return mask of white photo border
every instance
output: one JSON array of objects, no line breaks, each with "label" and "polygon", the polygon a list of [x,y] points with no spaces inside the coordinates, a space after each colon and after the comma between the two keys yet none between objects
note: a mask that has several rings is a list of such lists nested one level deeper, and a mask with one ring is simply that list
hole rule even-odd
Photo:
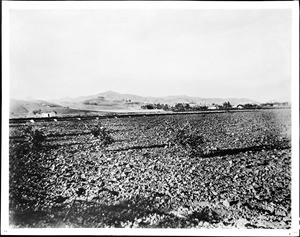
[{"label": "white photo border", "polygon": [[[2,1],[2,38],[3,42],[2,47],[2,132],[1,187],[1,234],[4,235],[54,235],[58,234],[63,235],[152,235],[197,236],[201,235],[212,236],[218,235],[227,236],[297,236],[299,229],[299,6],[297,1],[289,2],[284,1],[244,2],[227,2],[175,1],[88,1]],[[87,228],[53,228],[49,229],[27,228],[14,229],[9,227],[8,217],[9,213],[8,207],[9,199],[8,190],[9,192],[9,163],[8,159],[9,155],[9,70],[9,12],[13,9],[93,9],[150,9],[148,8],[159,9],[292,9],[292,86],[291,90],[292,102],[292,204],[292,218],[291,229],[284,230],[272,229],[213,229],[139,229],[97,228],[93,229]]]}]

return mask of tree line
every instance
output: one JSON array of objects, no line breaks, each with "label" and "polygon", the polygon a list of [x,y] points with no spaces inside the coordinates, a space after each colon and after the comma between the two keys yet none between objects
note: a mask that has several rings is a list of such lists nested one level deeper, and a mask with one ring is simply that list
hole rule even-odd
[{"label": "tree line", "polygon": [[[141,107],[142,109],[146,109],[150,110],[155,109],[161,109],[167,111],[200,111],[207,110],[210,108],[206,105],[198,105],[192,106],[188,103],[177,103],[174,105],[165,104],[157,103],[148,103],[150,104],[142,105]],[[227,109],[232,108],[230,102],[224,102],[222,106],[220,105],[215,105],[218,109],[222,108],[223,109]]]},{"label": "tree line", "polygon": [[181,112],[182,111],[203,111],[211,109],[221,110],[242,109],[260,109],[264,107],[260,105],[247,103],[245,104],[241,104],[237,107],[234,108],[228,100],[227,102],[225,102],[221,105],[215,104],[213,103],[210,107],[206,105],[194,105],[192,106],[188,103],[177,103],[174,105],[165,104],[157,103],[151,103],[144,105],[141,106],[142,109],[146,109],[150,110],[157,109],[161,109],[167,111]]}]

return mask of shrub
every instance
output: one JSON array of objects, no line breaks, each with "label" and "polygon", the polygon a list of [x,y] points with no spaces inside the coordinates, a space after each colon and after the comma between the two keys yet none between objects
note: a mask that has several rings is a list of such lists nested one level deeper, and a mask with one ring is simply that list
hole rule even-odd
[{"label": "shrub", "polygon": [[165,123],[169,126],[169,134],[168,145],[175,145],[176,147],[180,147],[187,151],[191,156],[202,155],[203,155],[204,151],[202,147],[205,141],[203,136],[195,129],[193,128],[191,124],[187,121],[183,126],[179,127],[170,126],[170,122]]},{"label": "shrub", "polygon": [[46,140],[46,136],[45,135],[41,130],[37,129],[34,129],[30,128],[25,131],[25,141],[29,143],[28,145],[32,148],[41,148],[42,143]]},{"label": "shrub", "polygon": [[101,145],[106,146],[104,145],[108,145],[114,142],[114,140],[110,134],[110,133],[105,127],[101,126],[100,127],[96,127],[91,130],[92,135],[97,138],[101,141]]}]

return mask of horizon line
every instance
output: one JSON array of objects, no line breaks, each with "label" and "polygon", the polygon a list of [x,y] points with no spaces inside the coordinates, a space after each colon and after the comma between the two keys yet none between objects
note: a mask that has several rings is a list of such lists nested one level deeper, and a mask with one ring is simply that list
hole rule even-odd
[{"label": "horizon line", "polygon": [[253,101],[260,103],[266,103],[283,102],[287,102],[291,103],[291,99],[289,100],[280,100],[272,98],[273,99],[263,100],[265,101],[244,97],[204,97],[192,95],[180,94],[175,94],[160,96],[154,96],[142,95],[125,92],[118,92],[111,90],[105,90],[107,91],[97,93],[95,94],[87,95],[71,96],[67,96],[56,98],[49,98],[45,99],[41,98],[35,98],[31,96],[19,97],[11,97],[8,99],[23,100],[42,100],[46,101],[61,100],[67,98],[74,99],[82,97],[97,96],[97,95],[106,93],[110,92],[122,95],[128,95],[144,97],[157,98],[177,97],[188,97],[204,99],[245,99]]}]

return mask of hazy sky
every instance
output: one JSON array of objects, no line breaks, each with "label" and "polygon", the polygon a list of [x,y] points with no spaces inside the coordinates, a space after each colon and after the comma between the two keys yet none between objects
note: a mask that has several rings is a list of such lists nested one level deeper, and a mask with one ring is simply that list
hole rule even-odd
[{"label": "hazy sky", "polygon": [[148,96],[186,95],[204,97],[243,97],[260,101],[281,100],[290,101],[291,71],[291,9],[259,10],[153,10],[15,10],[10,11],[10,96],[16,98],[30,97],[44,99],[90,95],[110,90]]}]

